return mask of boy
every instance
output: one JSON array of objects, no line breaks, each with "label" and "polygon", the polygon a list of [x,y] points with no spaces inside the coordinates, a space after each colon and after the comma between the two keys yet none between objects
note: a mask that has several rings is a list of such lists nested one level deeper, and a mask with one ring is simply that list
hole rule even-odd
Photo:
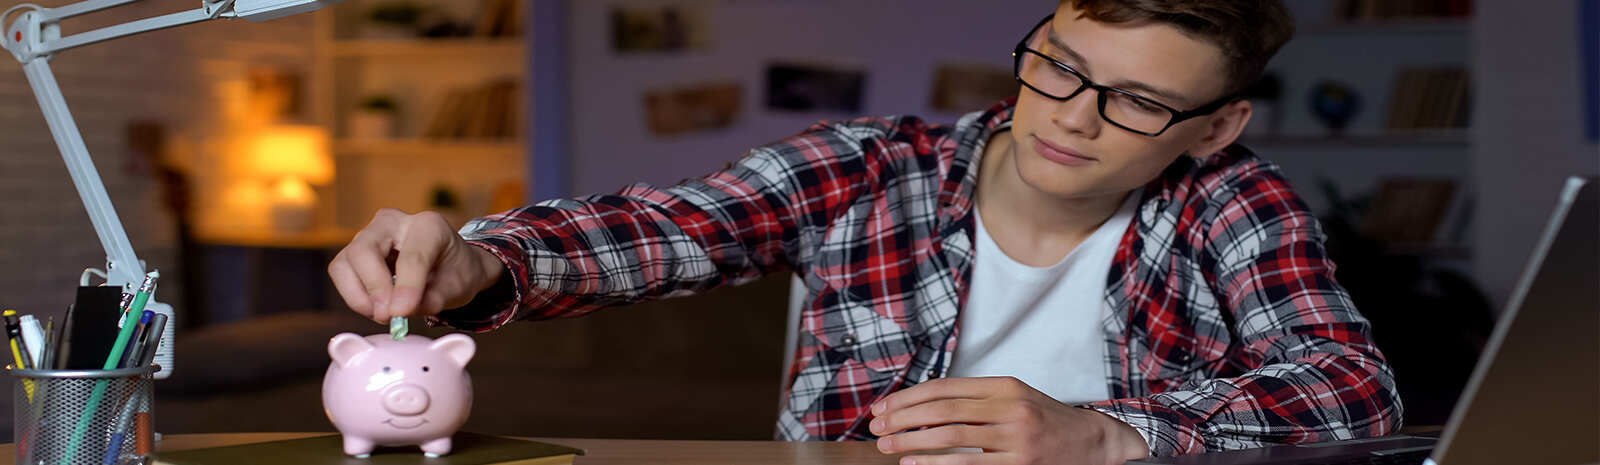
[{"label": "boy", "polygon": [[489,330],[513,320],[576,316],[603,307],[706,290],[792,269],[808,290],[777,434],[785,440],[875,439],[884,453],[904,454],[966,446],[978,452],[906,456],[901,463],[1118,463],[1133,458],[1390,434],[1400,425],[1401,409],[1390,371],[1324,255],[1320,227],[1275,167],[1233,143],[1251,116],[1251,103],[1232,97],[1254,80],[1294,28],[1285,8],[1276,0],[1065,0],[1015,48],[1020,96],[947,127],[903,116],[820,123],[797,135],[754,150],[729,168],[673,187],[632,186],[614,195],[558,200],[474,220],[456,234],[437,214],[382,211],[329,266],[330,275],[352,309],[374,319],[419,315],[466,330]]}]

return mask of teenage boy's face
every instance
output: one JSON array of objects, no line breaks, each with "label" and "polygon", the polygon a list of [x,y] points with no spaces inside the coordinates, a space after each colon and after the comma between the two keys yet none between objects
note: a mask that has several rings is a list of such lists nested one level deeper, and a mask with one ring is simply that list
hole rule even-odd
[{"label": "teenage boy's face", "polygon": [[[1154,137],[1131,132],[1104,121],[1098,109],[1098,92],[1090,88],[1065,101],[1054,100],[1024,86],[1019,93],[1012,126],[1016,172],[1027,185],[1050,196],[1066,199],[1118,195],[1148,183],[1177,158],[1187,152],[1203,158],[1231,142],[1249,116],[1248,102],[1231,103],[1216,113],[1183,121]],[[1202,106],[1220,97],[1226,87],[1226,70],[1220,49],[1214,45],[1188,36],[1172,26],[1154,23],[1102,24],[1079,16],[1079,12],[1064,1],[1053,19],[1030,38],[1028,46],[1070,66],[1094,82],[1111,87],[1128,90],[1181,111]]]}]

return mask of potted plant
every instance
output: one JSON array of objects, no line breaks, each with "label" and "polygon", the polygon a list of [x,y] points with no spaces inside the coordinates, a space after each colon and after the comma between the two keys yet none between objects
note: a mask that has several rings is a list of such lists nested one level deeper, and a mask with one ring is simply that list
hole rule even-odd
[{"label": "potted plant", "polygon": [[385,139],[394,137],[396,123],[398,112],[398,105],[392,97],[384,94],[375,94],[362,99],[358,105],[356,111],[351,114],[348,124],[348,130],[351,138],[358,139]]}]

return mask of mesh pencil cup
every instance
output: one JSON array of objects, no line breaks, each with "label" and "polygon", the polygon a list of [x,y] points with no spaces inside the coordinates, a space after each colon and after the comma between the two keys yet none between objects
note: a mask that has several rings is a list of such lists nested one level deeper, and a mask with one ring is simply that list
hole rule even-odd
[{"label": "mesh pencil cup", "polygon": [[13,441],[15,445],[15,464],[91,465],[135,463],[151,454],[153,376],[159,369],[159,365],[111,370],[25,370],[8,365],[5,370],[13,379]]}]

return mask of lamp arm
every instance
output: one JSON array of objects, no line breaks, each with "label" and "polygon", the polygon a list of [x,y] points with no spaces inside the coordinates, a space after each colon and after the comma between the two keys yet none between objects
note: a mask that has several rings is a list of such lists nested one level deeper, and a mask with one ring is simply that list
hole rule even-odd
[{"label": "lamp arm", "polygon": [[145,270],[135,253],[84,142],[49,64],[49,58],[60,51],[120,37],[198,22],[218,17],[231,6],[234,0],[204,1],[198,9],[139,20],[60,38],[60,20],[125,4],[137,0],[88,0],[52,9],[35,7],[20,14],[5,33],[3,43],[22,64],[29,83],[102,245],[107,254],[107,284],[130,288],[142,281]]},{"label": "lamp arm", "polygon": [[[223,17],[245,19],[258,22],[316,10],[343,0],[202,0],[198,9],[148,18],[63,37],[59,23],[62,19],[103,10],[138,0],[86,0],[55,8],[45,8],[31,4],[20,4],[0,12],[0,26],[5,25],[14,12],[21,11],[0,36],[0,46],[12,52],[23,66],[27,78],[107,257],[106,284],[119,286],[129,290],[143,280],[144,265],[137,257],[92,160],[49,64],[54,54],[70,49],[117,38]],[[174,368],[172,360],[174,322],[166,327],[155,359],[163,367],[154,377],[165,380]],[[147,308],[172,316],[171,306],[152,300]]]},{"label": "lamp arm", "polygon": [[143,265],[137,258],[119,218],[88,152],[85,143],[69,110],[47,60],[33,60],[23,64],[25,73],[80,197],[84,204],[102,246],[107,254],[107,284],[129,288],[141,282],[145,271]]},{"label": "lamp arm", "polygon": [[[96,233],[106,254],[106,284],[129,289],[141,282],[145,271],[144,263],[139,260],[90,155],[49,63],[54,53],[72,48],[134,34],[187,24],[217,17],[235,0],[207,1],[201,9],[140,20],[61,38],[58,20],[124,4],[135,0],[90,0],[54,9],[33,8],[19,15],[0,41],[22,64],[25,74]],[[175,322],[164,329],[156,360],[162,367],[156,378],[166,379],[176,367],[172,356]],[[173,318],[172,306],[154,300],[153,296],[149,308]],[[6,20],[10,10],[0,15],[0,23]]]},{"label": "lamp arm", "polygon": [[24,63],[62,51],[117,38],[199,22],[226,16],[235,0],[202,0],[201,8],[133,21],[61,37],[59,23],[62,19],[103,10],[137,0],[88,0],[56,8],[44,8],[34,7],[34,11],[22,13],[14,23],[6,38],[6,45],[18,59]]}]

